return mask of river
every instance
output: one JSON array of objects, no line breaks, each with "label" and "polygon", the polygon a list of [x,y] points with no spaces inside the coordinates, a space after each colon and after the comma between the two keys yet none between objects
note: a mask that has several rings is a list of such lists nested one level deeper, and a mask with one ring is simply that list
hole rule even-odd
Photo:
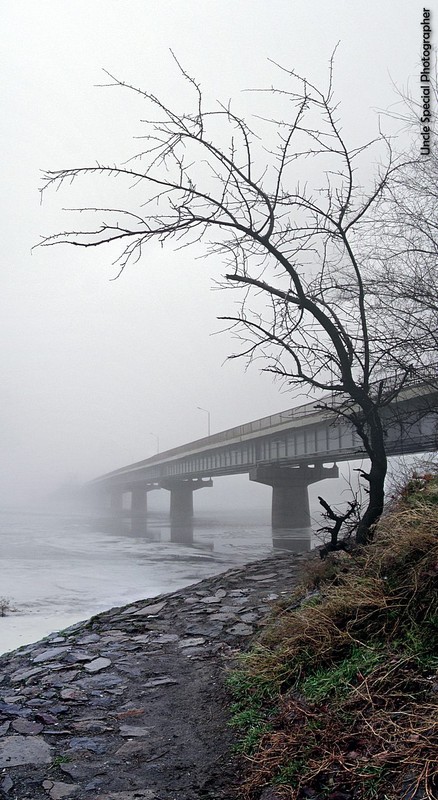
[{"label": "river", "polygon": [[[208,516],[195,519],[192,531],[171,529],[167,514],[148,516],[147,529],[143,523],[132,524],[128,519],[118,521],[80,516],[48,513],[0,512],[0,549],[1,565],[0,598],[5,598],[15,610],[0,619],[0,653],[37,640],[105,609],[172,591],[228,569],[266,556],[273,552],[273,543],[267,508],[248,511],[209,512]],[[285,543],[288,549],[309,549],[310,539]]]}]

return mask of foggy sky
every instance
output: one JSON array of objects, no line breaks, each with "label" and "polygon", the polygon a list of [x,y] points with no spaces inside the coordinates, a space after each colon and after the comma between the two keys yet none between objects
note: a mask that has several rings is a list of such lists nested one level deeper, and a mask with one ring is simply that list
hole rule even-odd
[{"label": "foggy sky", "polygon": [[[271,85],[279,74],[270,59],[297,70],[319,84],[326,82],[328,60],[338,41],[334,85],[347,134],[360,143],[376,133],[376,109],[386,109],[397,101],[394,84],[402,90],[409,83],[417,95],[421,37],[422,3],[411,0],[358,2],[327,0],[162,0],[4,0],[0,9],[2,48],[2,102],[1,147],[3,189],[0,200],[3,231],[0,304],[2,343],[0,440],[1,444],[0,497],[3,503],[21,502],[45,492],[72,476],[81,481],[156,453],[156,435],[163,450],[206,435],[208,421],[198,405],[211,411],[212,433],[290,407],[298,402],[254,366],[245,372],[241,361],[224,361],[235,346],[229,334],[212,335],[222,327],[215,317],[231,309],[234,298],[225,292],[212,291],[212,280],[221,277],[220,262],[199,260],[200,250],[175,251],[152,246],[138,265],[129,267],[118,281],[112,263],[118,252],[110,247],[86,250],[68,247],[32,249],[41,237],[68,226],[60,209],[74,204],[76,194],[50,195],[39,205],[40,170],[119,161],[134,154],[139,144],[132,138],[141,132],[141,107],[122,91],[95,86],[106,81],[103,68],[178,105],[185,93],[168,48],[172,49],[189,72],[195,76],[210,99],[235,100],[234,109],[247,108],[243,89]],[[226,482],[223,497],[241,490],[244,478]],[[93,183],[87,184],[93,202]]]}]

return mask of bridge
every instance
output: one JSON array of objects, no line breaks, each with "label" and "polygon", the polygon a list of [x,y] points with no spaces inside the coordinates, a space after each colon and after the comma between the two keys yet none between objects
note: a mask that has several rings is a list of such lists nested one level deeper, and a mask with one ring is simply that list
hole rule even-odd
[{"label": "bridge", "polygon": [[[213,486],[213,477],[244,473],[249,473],[249,480],[272,486],[272,526],[274,531],[285,529],[297,533],[310,527],[308,486],[313,483],[338,476],[338,462],[365,459],[366,455],[360,437],[349,423],[331,412],[316,407],[324,402],[324,398],[270,416],[261,418],[160,453],[148,459],[125,466],[97,478],[89,484],[97,495],[109,498],[111,514],[118,517],[127,512],[134,518],[144,518],[147,513],[147,496],[151,490],[164,489],[170,493],[170,519],[173,524],[183,526],[189,524],[193,514],[193,491]],[[423,383],[414,383],[406,386],[383,413],[388,456],[435,451],[438,447],[438,387]],[[130,511],[123,513],[123,497],[130,493]]]}]

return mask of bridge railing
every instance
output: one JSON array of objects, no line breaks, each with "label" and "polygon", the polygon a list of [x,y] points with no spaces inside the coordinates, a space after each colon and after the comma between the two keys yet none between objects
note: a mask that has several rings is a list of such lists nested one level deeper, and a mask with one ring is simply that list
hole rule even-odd
[{"label": "bridge railing", "polygon": [[127,467],[103,475],[100,479],[108,478],[124,470],[129,471],[138,469],[142,467],[151,466],[183,454],[188,454],[188,447],[192,450],[199,450],[205,447],[219,446],[233,440],[238,440],[255,433],[274,428],[291,420],[320,414],[322,412],[315,408],[315,403],[320,402],[315,400],[315,402],[306,404],[243,424],[191,442],[159,453],[145,460],[131,464]]},{"label": "bridge railing", "polygon": [[[233,440],[239,440],[256,433],[271,430],[289,422],[320,415],[325,412],[321,405],[333,403],[333,397],[328,393],[327,395],[308,403],[271,415],[237,426],[159,453],[147,459],[131,464],[126,467],[108,473],[95,480],[101,480],[123,472],[129,472],[144,467],[156,465],[179,456],[188,454],[192,451],[198,451],[204,448],[224,445]],[[432,380],[438,390],[438,364],[434,363],[420,373],[415,373],[404,382],[404,389],[424,384]],[[383,379],[388,382],[396,381],[399,377],[394,374]],[[344,401],[343,394],[337,394],[336,399],[340,406]],[[380,381],[374,381],[375,386],[379,385]],[[330,415],[330,408],[326,413]],[[349,399],[345,395],[345,400]]]}]

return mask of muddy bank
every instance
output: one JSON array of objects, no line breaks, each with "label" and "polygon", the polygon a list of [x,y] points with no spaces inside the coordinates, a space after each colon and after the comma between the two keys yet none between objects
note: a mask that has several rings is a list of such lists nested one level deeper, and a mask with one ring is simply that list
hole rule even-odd
[{"label": "muddy bank", "polygon": [[229,716],[224,676],[237,650],[247,647],[269,611],[272,602],[295,585],[302,556],[283,553],[204,580],[177,592],[111,610],[44,640],[0,657],[0,797],[5,800],[63,800],[222,800],[232,797],[232,788],[238,776],[232,753],[233,734],[227,723]]}]

